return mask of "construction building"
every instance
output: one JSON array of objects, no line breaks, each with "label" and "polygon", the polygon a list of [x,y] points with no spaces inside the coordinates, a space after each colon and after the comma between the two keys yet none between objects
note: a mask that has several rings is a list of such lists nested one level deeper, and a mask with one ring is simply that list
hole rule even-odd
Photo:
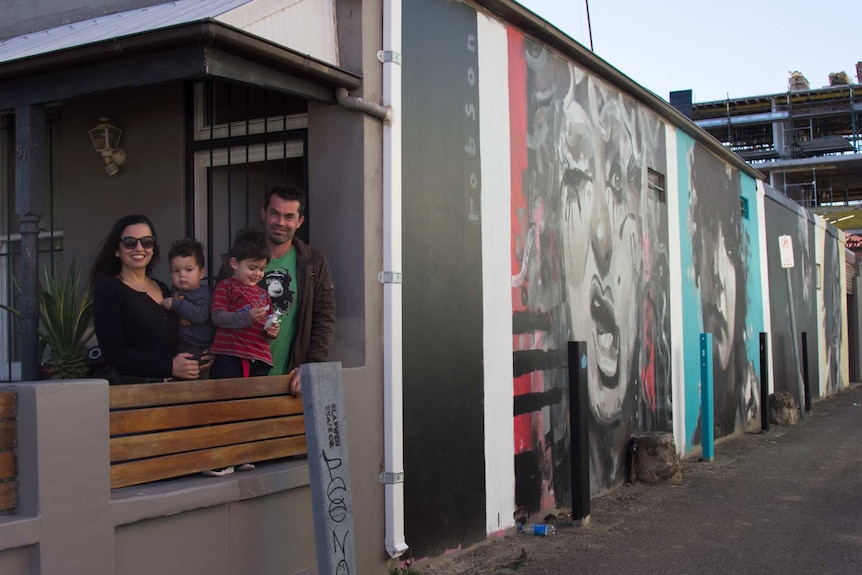
[{"label": "construction building", "polygon": [[862,61],[857,66],[857,83],[851,83],[847,74],[843,72],[828,75],[830,86],[811,89],[805,77],[799,72],[791,72],[786,92],[697,103],[692,103],[690,91],[671,92],[671,103],[696,123],[766,176],[769,184],[805,207],[824,216],[843,229],[855,231],[862,227],[862,105]]}]

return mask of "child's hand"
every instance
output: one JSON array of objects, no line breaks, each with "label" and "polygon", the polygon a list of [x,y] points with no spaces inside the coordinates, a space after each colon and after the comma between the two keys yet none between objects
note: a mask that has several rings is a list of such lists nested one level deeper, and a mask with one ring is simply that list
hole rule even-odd
[{"label": "child's hand", "polygon": [[167,297],[162,300],[161,304],[163,308],[167,310],[171,310],[172,308],[172,297]]},{"label": "child's hand", "polygon": [[264,319],[267,314],[267,309],[263,308],[251,308],[249,311],[249,316],[253,323],[256,323]]},{"label": "child's hand", "polygon": [[280,323],[273,323],[265,329],[267,336],[272,339],[276,339],[278,336],[280,327]]}]

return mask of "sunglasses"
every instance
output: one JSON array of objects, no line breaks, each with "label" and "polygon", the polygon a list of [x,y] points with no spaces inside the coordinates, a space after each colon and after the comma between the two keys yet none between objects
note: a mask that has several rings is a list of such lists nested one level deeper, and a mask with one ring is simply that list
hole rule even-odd
[{"label": "sunglasses", "polygon": [[156,240],[155,236],[146,236],[139,238],[129,236],[119,239],[122,246],[128,250],[134,249],[139,242],[143,249],[150,249],[154,247]]}]

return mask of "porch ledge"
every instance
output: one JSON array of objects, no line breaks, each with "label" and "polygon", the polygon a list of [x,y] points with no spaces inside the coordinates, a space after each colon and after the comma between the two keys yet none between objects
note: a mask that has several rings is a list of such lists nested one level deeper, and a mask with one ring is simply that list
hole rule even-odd
[{"label": "porch ledge", "polygon": [[306,459],[283,462],[266,462],[257,464],[256,470],[235,473],[224,477],[193,476],[147,484],[116,489],[111,492],[111,510],[115,527],[136,522],[267,495],[309,485],[308,463]]},{"label": "porch ledge", "polygon": [[18,548],[39,543],[41,537],[42,523],[41,517],[24,517],[16,515],[9,516],[0,516],[0,552],[9,549]]}]

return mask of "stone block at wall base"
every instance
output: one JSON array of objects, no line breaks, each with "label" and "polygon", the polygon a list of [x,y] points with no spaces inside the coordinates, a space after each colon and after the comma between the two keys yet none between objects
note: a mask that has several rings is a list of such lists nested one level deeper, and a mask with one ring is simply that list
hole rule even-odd
[{"label": "stone block at wall base", "polygon": [[675,485],[682,485],[682,478],[678,453],[677,453],[673,434],[669,432],[647,432],[636,434],[632,437],[630,449],[630,482],[639,481],[647,483],[669,483]]},{"label": "stone block at wall base", "polygon": [[769,413],[770,423],[778,425],[795,425],[798,421],[798,410],[793,397],[789,392],[777,392],[770,394],[769,400]]}]

